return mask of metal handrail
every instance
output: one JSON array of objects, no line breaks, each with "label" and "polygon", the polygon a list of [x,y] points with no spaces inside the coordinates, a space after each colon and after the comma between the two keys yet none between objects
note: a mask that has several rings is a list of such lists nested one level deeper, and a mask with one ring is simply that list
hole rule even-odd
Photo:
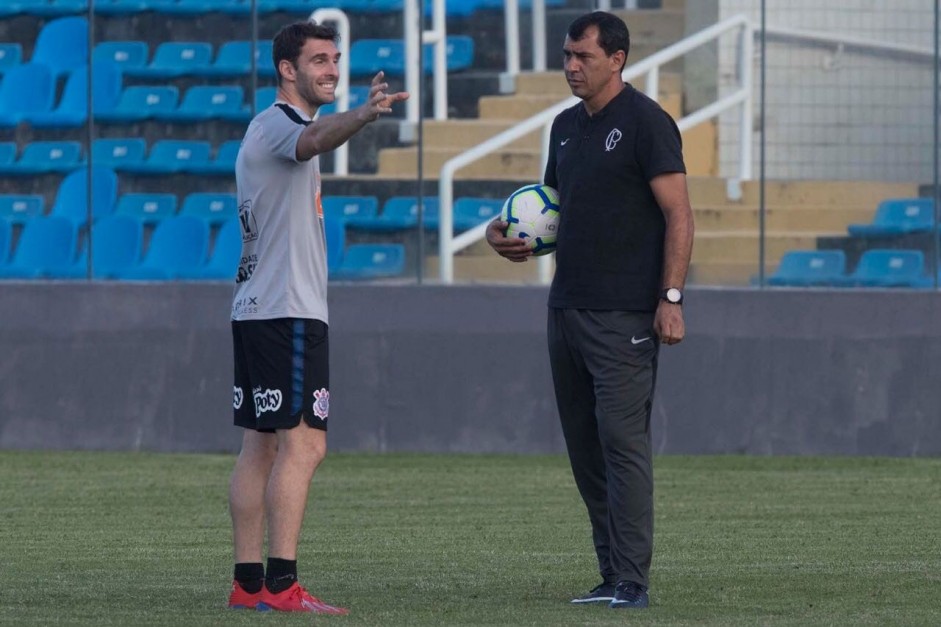
[{"label": "metal handrail", "polygon": [[[626,68],[621,76],[625,82],[646,74],[645,92],[652,98],[657,99],[660,66],[732,30],[741,29],[739,51],[739,74],[742,85],[739,89],[677,122],[679,129],[683,131],[736,106],[741,107],[739,177],[743,180],[751,179],[752,93],[752,77],[751,62],[753,46],[753,26],[745,15],[736,15],[700,31]],[[439,179],[439,266],[441,282],[448,284],[453,282],[453,254],[484,238],[487,224],[482,224],[455,237],[453,233],[453,178],[457,170],[538,129],[543,128],[542,162],[546,163],[548,152],[548,137],[552,122],[558,113],[580,102],[579,98],[572,96],[448,160],[441,168]],[[539,261],[540,280],[547,283],[552,263],[550,257],[541,257]]]}]

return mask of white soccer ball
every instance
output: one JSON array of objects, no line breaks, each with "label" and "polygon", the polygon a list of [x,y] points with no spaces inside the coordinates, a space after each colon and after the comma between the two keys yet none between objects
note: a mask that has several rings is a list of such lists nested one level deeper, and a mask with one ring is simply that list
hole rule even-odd
[{"label": "white soccer ball", "polygon": [[506,200],[501,211],[501,220],[508,222],[506,237],[518,237],[527,241],[535,256],[544,255],[555,251],[559,220],[559,196],[557,190],[545,185],[536,184],[525,186],[513,192]]}]

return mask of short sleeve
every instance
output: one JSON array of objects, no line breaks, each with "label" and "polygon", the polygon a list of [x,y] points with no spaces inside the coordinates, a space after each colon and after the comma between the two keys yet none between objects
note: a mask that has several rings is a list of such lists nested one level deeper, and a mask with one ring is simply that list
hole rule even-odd
[{"label": "short sleeve", "polygon": [[680,133],[673,119],[662,109],[657,107],[649,110],[639,126],[638,137],[635,147],[637,161],[645,178],[648,182],[660,174],[671,173],[686,173],[682,150],[682,142]]},{"label": "short sleeve", "polygon": [[557,144],[555,140],[556,135],[555,131],[558,118],[556,118],[550,131],[549,148],[546,167],[543,178],[543,183],[548,186],[558,190],[558,182],[556,168],[556,148]]},{"label": "short sleeve", "polygon": [[270,116],[262,130],[265,142],[268,147],[275,156],[292,161],[297,162],[297,143],[302,132],[306,129],[306,124],[299,123],[285,114],[275,114]]}]

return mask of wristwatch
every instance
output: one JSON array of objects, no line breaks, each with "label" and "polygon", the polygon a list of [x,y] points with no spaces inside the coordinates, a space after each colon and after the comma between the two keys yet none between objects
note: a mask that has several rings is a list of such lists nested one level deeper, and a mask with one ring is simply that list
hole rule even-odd
[{"label": "wristwatch", "polygon": [[672,304],[682,305],[683,301],[683,295],[680,289],[671,287],[664,289],[660,292],[660,298]]}]

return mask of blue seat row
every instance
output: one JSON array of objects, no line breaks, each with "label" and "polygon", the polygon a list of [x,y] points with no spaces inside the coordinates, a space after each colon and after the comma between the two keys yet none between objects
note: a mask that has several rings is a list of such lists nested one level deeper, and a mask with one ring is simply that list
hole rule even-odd
[{"label": "blue seat row", "polygon": [[783,257],[776,272],[767,279],[770,286],[810,287],[885,287],[930,288],[935,282],[926,270],[924,254],[921,250],[873,249],[864,252],[852,272],[847,272],[846,254],[841,250],[789,251]]},{"label": "blue seat row", "polygon": [[932,198],[919,197],[915,198],[896,198],[884,200],[878,204],[872,223],[866,224],[852,224],[847,227],[849,235],[855,237],[888,237],[918,233],[925,233],[933,231],[938,223],[935,213],[935,204]]},{"label": "blue seat row", "polygon": [[[240,222],[236,216],[223,220],[214,239],[208,222],[193,215],[178,215],[167,217],[156,224],[145,252],[143,222],[130,215],[116,214],[98,218],[90,230],[91,248],[94,252],[90,260],[87,246],[78,251],[78,228],[74,221],[62,216],[40,216],[25,222],[15,250],[10,256],[11,223],[0,218],[0,279],[79,279],[84,278],[153,281],[176,280],[230,280],[234,278],[241,253],[242,240]],[[326,222],[330,278],[341,280],[372,279],[400,276],[404,272],[405,259],[404,246],[400,244],[345,244],[343,222],[329,219]]]},{"label": "blue seat row", "polygon": [[[405,75],[405,58],[404,41],[400,39],[359,39],[352,42],[350,50],[350,76],[371,76],[383,70],[387,76],[400,77]],[[446,60],[448,72],[457,72],[473,67],[474,49],[474,41],[471,37],[463,35],[451,35],[446,38]],[[433,71],[433,44],[425,44],[423,52],[423,67],[426,74]]]},{"label": "blue seat row", "polygon": [[[146,141],[142,138],[103,138],[92,141],[92,162],[96,166],[139,175],[165,175],[179,173],[226,176],[232,176],[241,140],[231,140],[223,143],[214,151],[210,142],[194,140],[157,140],[148,154]],[[39,174],[72,172],[86,164],[79,141],[65,140],[61,141],[38,141],[25,145],[22,155],[16,158],[16,145],[11,142],[0,143],[0,175],[17,176],[30,176]]]},{"label": "blue seat row", "polygon": [[[380,213],[377,198],[370,196],[327,196],[322,201],[325,215],[343,221],[346,226],[353,229],[387,232],[411,229],[418,227],[418,198],[411,196],[397,196],[389,198],[383,205]],[[453,207],[453,225],[456,232],[464,231],[489,221],[499,214],[503,203],[502,199],[463,197],[455,200]],[[422,217],[424,228],[430,230],[438,230],[440,215],[439,201],[437,197],[424,197],[423,202],[423,213]]]}]

